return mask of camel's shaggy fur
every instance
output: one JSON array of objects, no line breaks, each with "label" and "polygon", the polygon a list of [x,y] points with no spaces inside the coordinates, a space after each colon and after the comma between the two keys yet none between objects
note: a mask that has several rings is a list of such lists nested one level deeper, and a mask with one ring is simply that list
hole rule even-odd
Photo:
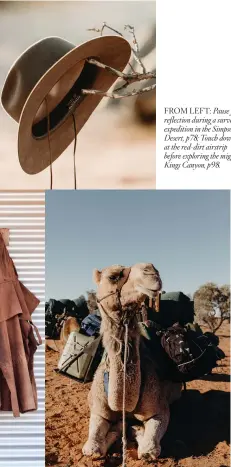
[{"label": "camel's shaggy fur", "polygon": [[[83,454],[88,456],[95,455],[104,456],[110,447],[121,434],[121,421],[123,390],[123,351],[124,327],[120,321],[125,311],[129,320],[129,358],[127,364],[126,389],[126,412],[128,417],[144,422],[141,428],[134,427],[133,431],[138,444],[138,458],[155,459],[160,455],[161,449],[160,442],[167,428],[169,421],[169,404],[180,397],[181,391],[181,384],[164,381],[160,381],[156,373],[152,359],[142,344],[136,316],[136,312],[147,295],[153,299],[162,286],[159,274],[152,264],[141,263],[129,268],[121,266],[112,266],[101,271],[96,271],[94,275],[98,288],[97,295],[102,316],[101,332],[103,337],[103,344],[107,353],[107,358],[103,360],[96,371],[89,396],[89,401],[91,413],[88,439],[83,448]],[[106,394],[104,384],[104,373],[109,370],[108,395]],[[120,296],[113,292],[120,291]]]},{"label": "camel's shaggy fur", "polygon": [[66,319],[63,323],[63,324],[60,335],[60,341],[63,347],[64,347],[66,343],[71,332],[80,330],[80,325],[75,317],[70,316],[66,318]]}]

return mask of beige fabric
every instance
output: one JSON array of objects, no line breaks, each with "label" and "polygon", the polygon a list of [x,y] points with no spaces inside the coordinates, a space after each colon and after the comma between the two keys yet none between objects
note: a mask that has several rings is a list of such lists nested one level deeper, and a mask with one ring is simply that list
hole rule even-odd
[{"label": "beige fabric", "polygon": [[39,301],[18,279],[17,273],[12,260],[9,255],[2,236],[0,233],[0,411],[13,411],[14,416],[19,416],[20,414],[37,408],[37,396],[35,380],[33,372],[33,357],[38,344],[33,332],[33,327],[30,323],[31,319],[31,315],[39,303]]}]

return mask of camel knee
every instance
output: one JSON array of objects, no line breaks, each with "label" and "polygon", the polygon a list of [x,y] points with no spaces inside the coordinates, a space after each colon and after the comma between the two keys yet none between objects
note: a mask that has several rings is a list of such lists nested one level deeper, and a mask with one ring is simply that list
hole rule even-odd
[{"label": "camel knee", "polygon": [[166,431],[168,426],[170,414],[169,413],[169,408],[166,406],[162,412],[146,421],[144,424],[144,433],[138,445],[138,459],[154,460],[158,458],[161,452],[161,446],[160,442]]},{"label": "camel knee", "polygon": [[105,419],[101,416],[93,413],[90,417],[89,430],[89,437],[97,435],[100,438],[105,438],[109,430],[110,426],[110,422]]},{"label": "camel knee", "polygon": [[110,423],[99,415],[95,414],[91,414],[90,418],[89,429],[89,434],[88,439],[84,445],[82,451],[84,455],[89,456],[105,456],[107,451],[107,442],[106,438],[110,427]]}]

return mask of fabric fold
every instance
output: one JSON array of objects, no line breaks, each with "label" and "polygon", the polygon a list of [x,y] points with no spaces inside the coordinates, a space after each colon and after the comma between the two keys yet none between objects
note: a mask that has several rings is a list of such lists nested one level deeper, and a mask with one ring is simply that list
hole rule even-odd
[{"label": "fabric fold", "polygon": [[39,304],[39,300],[19,281],[16,269],[0,233],[0,411],[12,411],[14,416],[17,417],[22,413],[37,409],[37,394],[33,368],[34,354],[38,346],[42,342],[40,336],[38,342],[35,338],[31,318],[32,313]]}]

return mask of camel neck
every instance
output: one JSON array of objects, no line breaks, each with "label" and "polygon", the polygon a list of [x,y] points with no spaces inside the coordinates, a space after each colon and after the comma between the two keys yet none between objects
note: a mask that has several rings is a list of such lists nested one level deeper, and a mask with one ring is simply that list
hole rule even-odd
[{"label": "camel neck", "polygon": [[[124,337],[125,329],[122,322],[120,326],[116,322],[109,319],[107,314],[102,313],[101,333],[103,337],[103,343],[107,356],[107,360],[106,371],[108,379],[108,403],[110,408],[115,411],[121,411],[123,402],[122,393],[123,395],[123,379],[124,357]],[[139,347],[140,339],[140,335],[136,316],[129,322],[128,335],[128,355],[126,377],[127,388],[126,391],[126,410],[129,412],[133,410],[138,402],[141,380]],[[115,317],[119,316],[120,310],[115,310]]]},{"label": "camel neck", "polygon": [[[124,342],[125,328],[122,322],[118,317],[120,316],[120,310],[116,310],[113,318],[109,317],[108,313],[102,312],[101,333],[103,337],[103,344],[107,353],[111,358],[115,354],[120,353]],[[128,338],[130,346],[137,348],[139,347],[140,335],[136,316],[129,320],[128,333]]]}]

